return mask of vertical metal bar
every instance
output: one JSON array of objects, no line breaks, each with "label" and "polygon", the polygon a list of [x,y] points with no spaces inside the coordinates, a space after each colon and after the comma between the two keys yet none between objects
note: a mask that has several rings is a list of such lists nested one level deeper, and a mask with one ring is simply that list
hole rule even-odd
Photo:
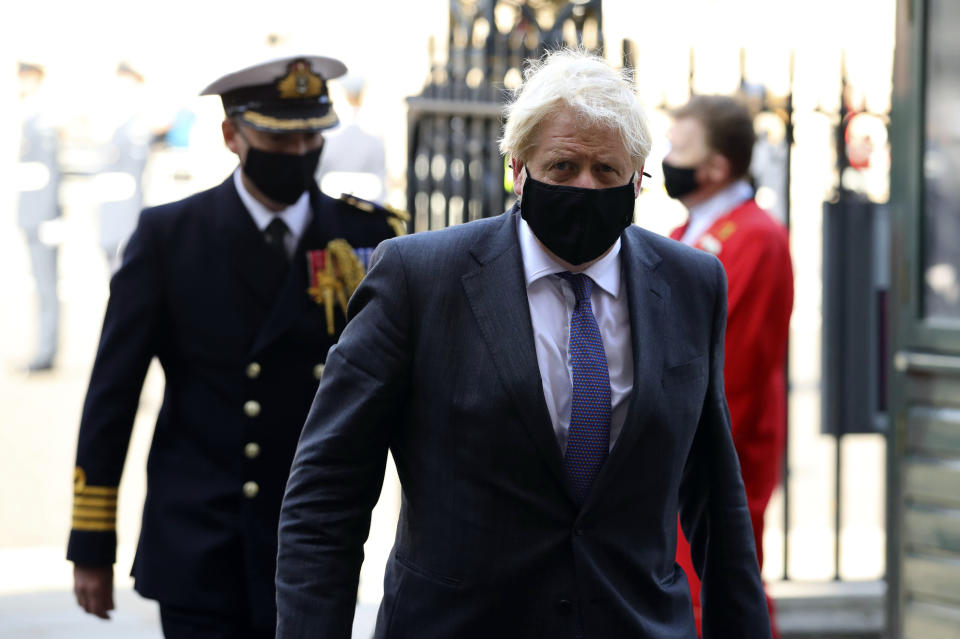
[{"label": "vertical metal bar", "polygon": [[[790,447],[789,443],[790,429],[789,409],[790,403],[790,362],[788,346],[784,367],[786,371],[785,380],[787,387],[784,418],[786,427],[784,445],[782,470],[783,502],[783,580],[789,580],[789,548],[790,518],[790,462],[789,457]],[[786,110],[787,119],[785,133],[786,150],[785,199],[785,222],[789,238],[791,228],[792,176],[792,150],[794,142],[793,103],[795,56],[795,51],[791,50],[789,60],[789,77]]]},{"label": "vertical metal bar", "polygon": [[621,40],[621,65],[624,69],[628,69],[632,72],[634,71],[632,43],[629,39],[625,38]]},{"label": "vertical metal bar", "polygon": [[785,223],[789,234],[791,226],[791,201],[792,150],[794,143],[794,127],[793,118],[794,110],[793,99],[794,85],[795,51],[791,50],[789,58],[789,74],[788,91],[785,109],[787,117],[785,134],[786,144],[786,163],[785,188]]},{"label": "vertical metal bar", "polygon": [[[434,116],[434,125],[430,172],[431,187],[430,202],[431,229],[438,228],[446,228],[449,224],[449,210],[448,206],[449,192],[447,181],[449,177],[449,123],[451,116],[446,113],[439,113]],[[442,211],[437,212],[434,205],[442,198],[443,205]],[[438,171],[433,170],[438,166],[442,166],[443,170],[438,179]],[[459,92],[458,85],[454,84],[455,90]]]},{"label": "vertical metal bar", "polygon": [[467,218],[470,222],[483,216],[483,204],[484,200],[483,185],[483,137],[485,133],[484,118],[478,114],[471,119],[470,130],[470,138],[467,146],[468,152],[466,160],[466,165],[469,188],[468,205],[468,214]]},{"label": "vertical metal bar", "polygon": [[[447,162],[447,224],[460,224],[469,220],[465,213],[467,205],[466,179],[466,167],[467,123],[465,118],[460,115],[449,118],[450,128],[449,134],[452,142]],[[453,217],[456,211],[457,217]]]},{"label": "vertical metal bar", "polygon": [[843,456],[842,452],[843,432],[838,432],[836,438],[835,481],[835,510],[834,533],[835,537],[834,554],[834,581],[840,581],[840,552],[841,536],[842,514],[842,460]]},{"label": "vertical metal bar", "polygon": [[415,160],[421,166],[415,166],[417,176],[415,185],[414,208],[412,212],[415,219],[416,231],[430,230],[429,208],[429,193],[430,189],[429,176],[429,170],[424,174],[421,169],[424,161],[429,169],[430,161],[430,140],[432,136],[432,116],[425,112],[418,115],[418,136]]},{"label": "vertical metal bar", "polygon": [[418,117],[412,109],[408,109],[407,144],[406,190],[407,196],[407,211],[410,212],[410,219],[407,224],[407,233],[411,234],[415,232],[415,212],[416,174],[414,168],[417,148],[418,144],[417,140],[418,136]]},{"label": "vertical metal bar", "polygon": [[435,81],[437,68],[436,57],[436,41],[433,35],[429,35],[427,43],[429,66],[429,73],[426,85],[421,94],[424,97],[436,97],[436,90]]},{"label": "vertical metal bar", "polygon": [[484,179],[485,203],[484,217],[493,216],[503,212],[505,195],[503,186],[504,164],[496,142],[499,138],[500,128],[499,120],[495,118],[486,118],[486,134],[483,142],[486,168],[486,175]]},{"label": "vertical metal bar", "polygon": [[[845,49],[841,49],[841,86],[839,112],[839,120],[837,125],[835,141],[836,145],[837,175],[838,182],[837,191],[838,200],[842,202],[850,199],[850,194],[843,184],[844,172],[849,166],[845,136],[846,119],[848,114],[847,103],[848,88],[846,58]],[[834,562],[834,580],[840,580],[840,543],[842,512],[842,442],[845,424],[838,423],[836,437],[835,481]]]},{"label": "vertical metal bar", "polygon": [[838,188],[837,193],[838,199],[842,201],[848,199],[850,192],[843,186],[843,177],[846,169],[850,166],[845,136],[846,121],[849,111],[847,106],[848,98],[848,86],[846,56],[845,49],[841,49],[841,84],[839,114],[839,119],[835,134]]}]

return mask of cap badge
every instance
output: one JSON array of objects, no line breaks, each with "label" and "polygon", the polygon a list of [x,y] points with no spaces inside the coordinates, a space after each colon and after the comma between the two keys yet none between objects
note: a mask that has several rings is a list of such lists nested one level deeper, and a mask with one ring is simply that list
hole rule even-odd
[{"label": "cap badge", "polygon": [[287,74],[277,82],[277,86],[279,97],[285,99],[312,98],[321,95],[324,84],[323,79],[318,75],[312,72],[308,63],[303,60],[296,60],[289,65]]}]

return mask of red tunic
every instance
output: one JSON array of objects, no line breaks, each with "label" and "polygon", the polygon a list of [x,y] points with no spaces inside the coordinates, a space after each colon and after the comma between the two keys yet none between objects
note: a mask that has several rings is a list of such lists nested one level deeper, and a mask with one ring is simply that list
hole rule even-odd
[{"label": "red tunic", "polygon": [[[787,230],[751,199],[720,217],[698,240],[694,246],[716,255],[724,265],[728,281],[728,318],[725,342],[725,389],[731,417],[733,439],[739,457],[758,557],[762,567],[763,514],[780,475],[786,431],[786,377],[785,364],[790,316],[793,302],[793,276]],[[700,627],[700,584],[691,562],[689,547],[681,532],[678,541],[677,562],[685,569],[690,585],[698,631]],[[687,226],[682,226],[670,233],[673,239],[681,239]]]}]

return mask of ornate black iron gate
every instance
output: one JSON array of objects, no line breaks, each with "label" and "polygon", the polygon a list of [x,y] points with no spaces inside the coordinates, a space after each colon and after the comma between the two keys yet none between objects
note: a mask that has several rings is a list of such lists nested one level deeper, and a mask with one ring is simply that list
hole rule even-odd
[{"label": "ornate black iron gate", "polygon": [[422,95],[408,99],[408,144],[407,207],[412,214],[410,231],[436,229],[502,213],[512,195],[508,184],[504,184],[505,168],[496,144],[501,134],[501,111],[509,90],[520,85],[524,60],[539,56],[546,50],[564,45],[600,49],[602,44],[601,0],[562,2],[546,0],[451,0],[448,48],[445,61],[434,61]]}]

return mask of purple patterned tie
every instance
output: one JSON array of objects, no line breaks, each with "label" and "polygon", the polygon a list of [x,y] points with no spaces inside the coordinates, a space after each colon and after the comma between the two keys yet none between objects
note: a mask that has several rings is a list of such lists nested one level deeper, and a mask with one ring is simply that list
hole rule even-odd
[{"label": "purple patterned tie", "polygon": [[572,368],[572,387],[571,410],[567,446],[564,458],[564,465],[580,503],[584,500],[592,483],[608,456],[611,414],[611,390],[608,367],[600,331],[593,312],[590,298],[594,282],[585,274],[564,272],[558,274],[570,284],[575,295],[575,306],[570,321],[569,351]]}]

